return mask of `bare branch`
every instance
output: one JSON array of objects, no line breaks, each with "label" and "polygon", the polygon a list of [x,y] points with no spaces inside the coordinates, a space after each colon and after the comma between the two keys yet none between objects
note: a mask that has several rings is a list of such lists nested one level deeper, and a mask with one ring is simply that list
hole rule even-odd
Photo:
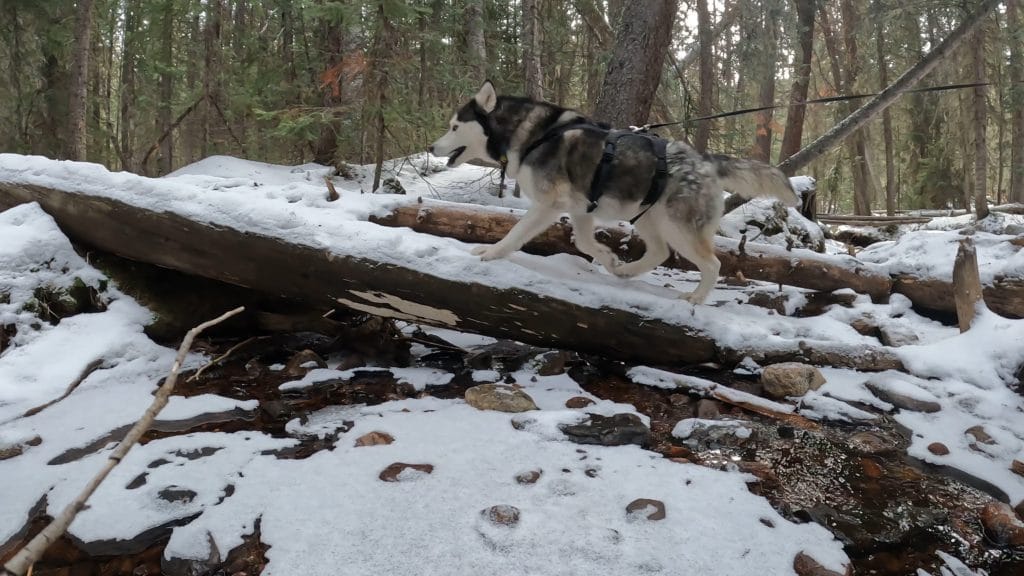
[{"label": "bare branch", "polygon": [[4,565],[2,576],[24,576],[29,573],[33,564],[41,558],[46,549],[65,533],[68,527],[77,515],[85,506],[87,501],[111,471],[124,457],[150,427],[158,414],[167,403],[176,383],[181,366],[195,337],[208,327],[215,325],[243,311],[245,307],[239,307],[216,318],[200,324],[189,331],[182,342],[170,371],[164,382],[158,390],[152,403],[140,419],[128,432],[108,458],[106,464],[74,500],[55,519]]}]

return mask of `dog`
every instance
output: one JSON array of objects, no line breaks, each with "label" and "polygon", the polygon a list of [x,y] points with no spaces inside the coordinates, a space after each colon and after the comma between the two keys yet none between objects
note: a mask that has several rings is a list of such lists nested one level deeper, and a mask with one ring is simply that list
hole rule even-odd
[{"label": "dog", "polygon": [[[664,154],[667,173],[663,192],[648,208],[644,206],[658,162],[650,137],[620,137],[608,170],[599,182],[600,195],[594,204],[590,196],[591,185],[605,150],[606,126],[593,123],[577,111],[523,97],[499,96],[490,80],[485,82],[474,96],[451,117],[447,131],[427,149],[432,155],[446,157],[450,168],[474,159],[499,164],[515,179],[532,204],[518,223],[498,243],[476,247],[472,252],[485,260],[503,259],[550,226],[565,212],[569,215],[577,248],[620,278],[636,277],[654,269],[670,256],[670,248],[697,266],[701,279],[693,293],[680,295],[693,304],[703,303],[717,281],[720,265],[712,242],[724,210],[723,189],[747,198],[767,196],[794,207],[799,200],[788,179],[780,170],[760,162],[698,152],[682,141],[668,141]],[[595,221],[626,221],[639,215],[634,228],[646,245],[646,253],[637,261],[621,262],[611,249],[595,241]]]}]

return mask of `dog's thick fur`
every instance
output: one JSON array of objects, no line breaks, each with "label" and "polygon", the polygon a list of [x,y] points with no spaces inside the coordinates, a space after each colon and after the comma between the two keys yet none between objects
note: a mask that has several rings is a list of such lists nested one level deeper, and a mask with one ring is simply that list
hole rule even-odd
[{"label": "dog's thick fur", "polygon": [[714,252],[713,239],[723,212],[723,188],[744,197],[769,196],[794,207],[799,199],[784,174],[767,164],[719,155],[700,154],[683,142],[670,141],[666,154],[669,178],[663,195],[634,225],[648,248],[642,259],[622,264],[611,250],[595,241],[595,220],[627,220],[639,214],[655,168],[656,159],[648,139],[627,137],[619,140],[616,154],[596,210],[588,212],[588,192],[603,150],[604,140],[600,132],[572,128],[534,148],[523,161],[521,153],[553,127],[584,119],[580,113],[547,103],[517,97],[499,96],[488,80],[475,96],[452,116],[448,131],[429,148],[432,154],[449,157],[449,167],[474,159],[499,163],[503,154],[507,157],[507,173],[518,180],[524,194],[532,201],[530,209],[502,240],[493,245],[476,247],[472,252],[486,260],[502,258],[521,248],[524,244],[556,221],[563,212],[569,214],[574,230],[576,246],[619,277],[632,277],[651,271],[667,259],[671,249],[697,265],[702,277],[694,293],[684,296],[692,303],[703,303],[717,280],[720,264]]}]

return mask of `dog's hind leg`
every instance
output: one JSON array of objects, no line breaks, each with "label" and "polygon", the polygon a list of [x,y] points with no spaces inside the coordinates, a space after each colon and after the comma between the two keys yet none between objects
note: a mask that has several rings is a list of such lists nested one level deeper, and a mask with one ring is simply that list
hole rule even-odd
[{"label": "dog's hind leg", "polygon": [[527,242],[543,231],[554,222],[560,216],[561,212],[553,207],[534,204],[527,212],[500,241],[492,245],[479,246],[473,249],[471,253],[480,256],[482,260],[493,260],[503,258],[522,247]]},{"label": "dog's hind leg", "polygon": [[716,284],[721,264],[714,251],[713,238],[713,230],[706,234],[699,233],[691,234],[679,229],[665,230],[668,242],[677,253],[696,265],[701,275],[698,287],[690,294],[683,297],[693,304],[702,304]]},{"label": "dog's hind leg", "polygon": [[594,217],[588,213],[582,214],[570,214],[570,219],[573,227],[574,243],[579,250],[592,258],[610,271],[614,271],[619,265],[619,259],[610,248],[596,241],[595,234],[595,224]]},{"label": "dog's hind leg", "polygon": [[644,242],[646,250],[642,257],[636,261],[625,263],[620,263],[610,271],[620,278],[628,278],[638,276],[654,270],[658,266],[665,262],[671,253],[667,243],[660,233],[652,215],[641,219],[637,222],[635,229],[638,235]]}]

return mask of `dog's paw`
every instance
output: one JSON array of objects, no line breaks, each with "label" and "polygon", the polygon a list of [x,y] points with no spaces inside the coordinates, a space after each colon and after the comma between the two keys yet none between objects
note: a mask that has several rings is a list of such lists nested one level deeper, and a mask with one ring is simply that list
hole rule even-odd
[{"label": "dog's paw", "polygon": [[491,245],[487,246],[480,246],[472,250],[472,254],[480,257],[482,261],[488,261],[500,259],[507,256],[508,252],[497,245]]},{"label": "dog's paw", "polygon": [[623,263],[616,258],[615,265],[608,268],[610,272],[618,278],[625,279],[633,278],[639,275],[639,272],[629,263]]},{"label": "dog's paw", "polygon": [[691,293],[684,293],[680,295],[680,299],[682,299],[695,306],[698,305],[703,304],[707,297],[707,294],[700,294],[696,292]]}]

